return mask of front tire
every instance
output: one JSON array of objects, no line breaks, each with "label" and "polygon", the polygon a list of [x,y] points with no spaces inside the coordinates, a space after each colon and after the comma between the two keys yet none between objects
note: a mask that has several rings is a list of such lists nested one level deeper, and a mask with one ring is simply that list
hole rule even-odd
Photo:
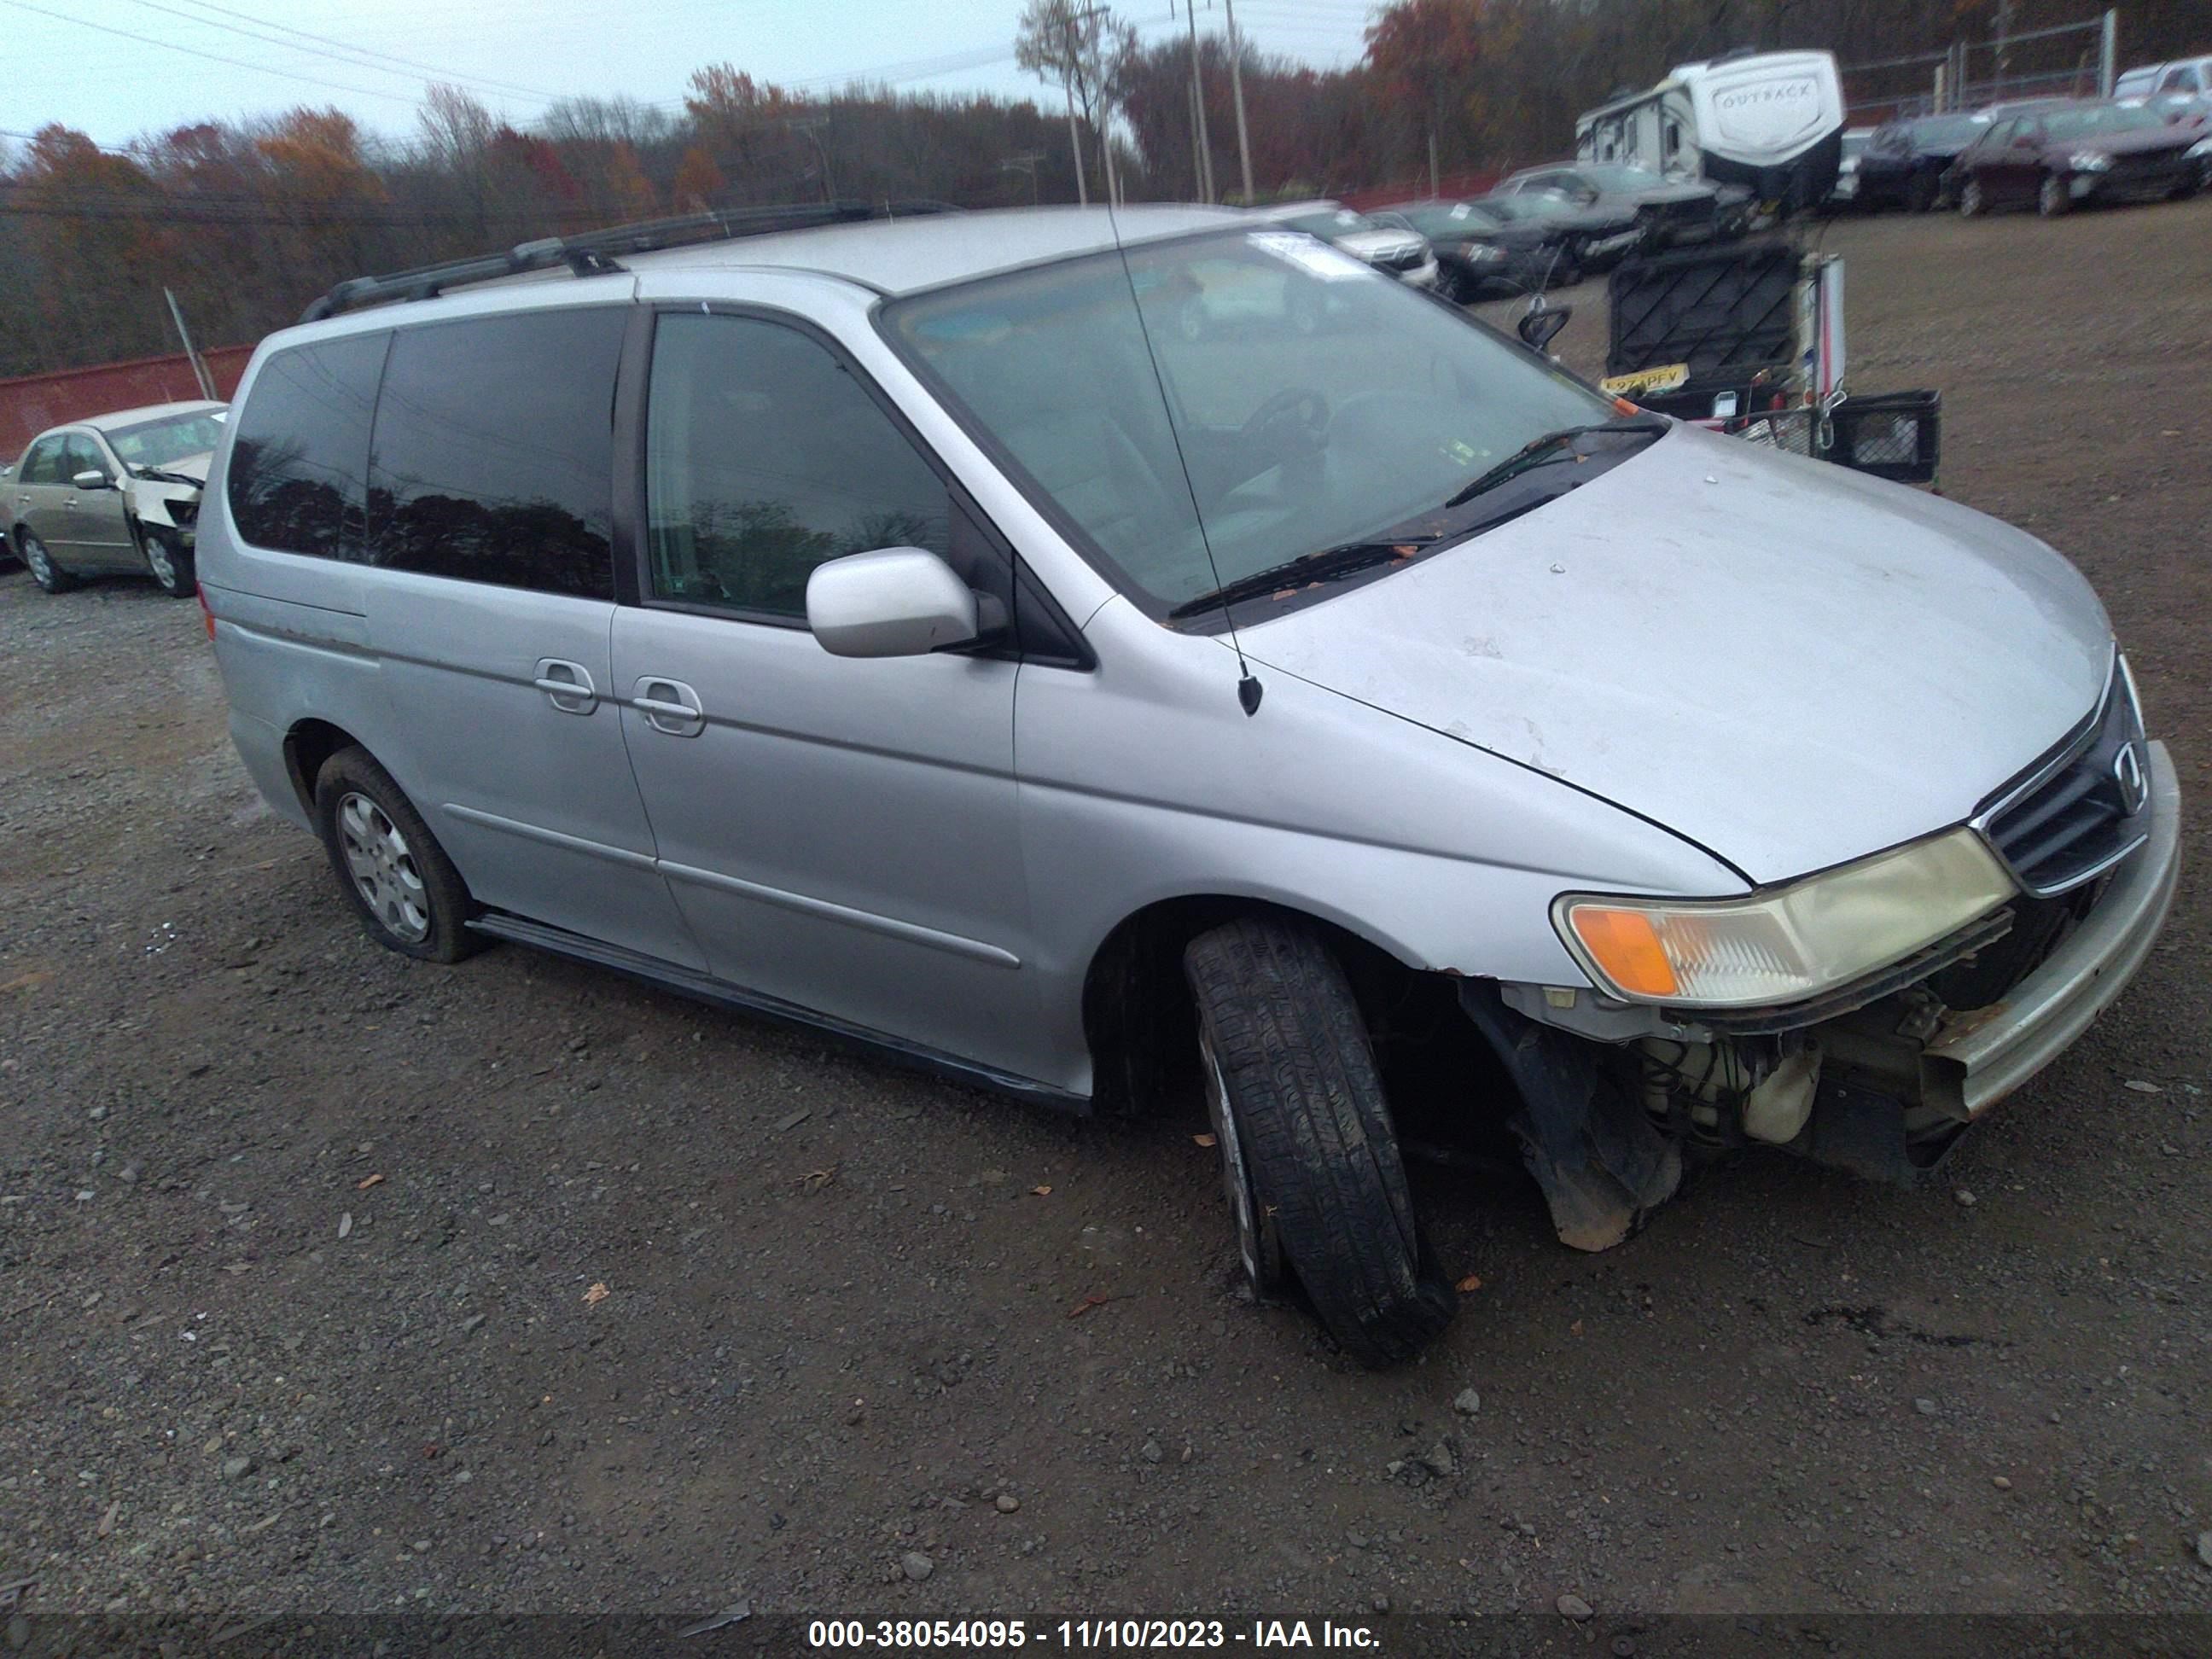
[{"label": "front tire", "polygon": [[1963,217],[1971,218],[1982,216],[1986,209],[1986,202],[1982,185],[1978,179],[1968,178],[1961,188],[1959,199],[1959,211]]},{"label": "front tire", "polygon": [[76,579],[56,562],[40,539],[27,529],[18,532],[19,553],[38,586],[47,594],[58,594],[70,591],[78,585]]},{"label": "front tire", "polygon": [[179,544],[173,544],[160,534],[150,531],[144,534],[143,549],[149,571],[163,592],[173,598],[191,598],[198,590],[193,556]]},{"label": "front tire", "polygon": [[2037,200],[2039,214],[2046,218],[2063,216],[2071,209],[2072,200],[2066,181],[2057,174],[2046,174],[2039,184]]},{"label": "front tire", "polygon": [[387,948],[420,960],[454,963],[485,947],[488,941],[465,927],[474,908],[464,881],[396,782],[362,748],[341,749],[322,765],[315,786],[315,819],[335,873],[373,939]]},{"label": "front tire", "polygon": [[1293,1276],[1327,1330],[1343,1350],[1370,1367],[1407,1360],[1445,1328],[1456,1310],[1456,1294],[1424,1249],[1395,1133],[1364,1021],[1342,967],[1312,928],[1289,919],[1254,915],[1228,924],[1194,939],[1185,952],[1186,973],[1196,1000],[1209,1091],[1218,1095],[1225,1178],[1238,1218],[1240,1250],[1255,1289],[1264,1295]]}]

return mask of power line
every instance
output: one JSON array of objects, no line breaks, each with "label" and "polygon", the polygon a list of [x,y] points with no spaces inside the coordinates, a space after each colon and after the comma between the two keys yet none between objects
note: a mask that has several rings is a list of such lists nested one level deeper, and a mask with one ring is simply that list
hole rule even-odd
[{"label": "power line", "polygon": [[[433,65],[270,21],[208,0],[185,0],[198,9],[241,20],[246,23],[332,47],[362,59],[374,58],[440,80],[466,82],[514,92],[553,102],[563,95],[490,77],[457,75]],[[222,28],[210,19],[193,19]],[[139,4],[154,5],[155,0],[137,0]],[[167,10],[170,8],[155,5],[154,9]]]},{"label": "power line", "polygon": [[337,82],[218,54],[72,16],[31,3],[27,0],[0,0],[2,4],[72,25],[209,60],[336,90],[416,106],[421,102],[419,98]]}]

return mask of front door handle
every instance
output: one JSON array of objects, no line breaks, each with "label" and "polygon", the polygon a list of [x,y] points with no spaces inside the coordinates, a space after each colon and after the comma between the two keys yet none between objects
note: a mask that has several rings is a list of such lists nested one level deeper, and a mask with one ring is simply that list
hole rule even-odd
[{"label": "front door handle", "polygon": [[655,730],[672,736],[690,737],[699,735],[705,725],[702,706],[697,693],[687,684],[669,678],[648,676],[637,680],[631,702]]},{"label": "front door handle", "polygon": [[596,690],[589,672],[579,664],[559,659],[538,659],[533,684],[557,711],[588,716],[597,706]]}]

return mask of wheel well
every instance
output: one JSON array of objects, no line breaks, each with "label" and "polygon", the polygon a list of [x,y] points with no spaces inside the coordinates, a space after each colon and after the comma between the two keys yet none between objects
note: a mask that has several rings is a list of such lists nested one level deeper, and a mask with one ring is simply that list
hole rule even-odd
[{"label": "wheel well", "polygon": [[1160,901],[1122,920],[1098,948],[1086,975],[1082,1003],[1085,1034],[1093,1060],[1093,1106],[1101,1115],[1133,1116],[1195,1105],[1200,1097],[1196,1012],[1183,971],[1183,951],[1192,939],[1239,915],[1267,912],[1295,918],[1321,933],[1346,970],[1372,1030],[1416,982],[1443,981],[1441,975],[1420,973],[1347,928],[1294,908],[1243,896],[1200,895]]},{"label": "wheel well", "polygon": [[356,745],[356,739],[341,728],[324,720],[310,719],[296,722],[287,733],[283,746],[287,770],[302,806],[312,817],[314,809],[314,781],[320,769],[331,756],[345,748]]}]

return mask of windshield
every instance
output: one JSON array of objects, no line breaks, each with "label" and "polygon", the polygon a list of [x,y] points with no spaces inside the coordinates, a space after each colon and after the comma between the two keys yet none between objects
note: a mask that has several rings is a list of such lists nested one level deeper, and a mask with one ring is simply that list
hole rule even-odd
[{"label": "windshield", "polygon": [[1666,185],[1669,181],[1659,174],[1638,167],[1623,165],[1585,165],[1577,169],[1581,174],[1602,190],[1625,191],[1646,190]]},{"label": "windshield", "polygon": [[1553,216],[1572,210],[1572,204],[1563,196],[1554,191],[1536,191],[1484,199],[1478,210],[1502,221],[1527,221]]},{"label": "windshield", "polygon": [[1300,215],[1280,221],[1284,226],[1326,240],[1375,229],[1376,226],[1364,216],[1349,209],[1340,208]]},{"label": "windshield", "polygon": [[1444,240],[1480,234],[1496,228],[1498,222],[1485,207],[1480,209],[1465,202],[1448,204],[1439,204],[1400,209],[1398,213],[1419,232],[1430,237]]},{"label": "windshield", "polygon": [[105,434],[108,442],[119,459],[134,469],[159,468],[213,451],[221,437],[220,411],[206,410],[149,422]]},{"label": "windshield", "polygon": [[2147,108],[2109,106],[2055,112],[2044,118],[2046,137],[2051,142],[2064,142],[2136,131],[2162,129],[2166,124],[2160,114]]},{"label": "windshield", "polygon": [[1126,260],[1110,251],[893,302],[884,313],[886,335],[998,450],[1107,576],[1155,614],[1293,558],[1376,537],[1419,514],[1433,514],[1471,481],[1548,431],[1614,416],[1617,407],[1525,351],[1358,261],[1296,235],[1261,230],[1129,248]]},{"label": "windshield", "polygon": [[1972,143],[1987,125],[1986,120],[1974,116],[1953,116],[1923,119],[1913,123],[1905,135],[1914,143],[1929,147],[1966,146]]}]

